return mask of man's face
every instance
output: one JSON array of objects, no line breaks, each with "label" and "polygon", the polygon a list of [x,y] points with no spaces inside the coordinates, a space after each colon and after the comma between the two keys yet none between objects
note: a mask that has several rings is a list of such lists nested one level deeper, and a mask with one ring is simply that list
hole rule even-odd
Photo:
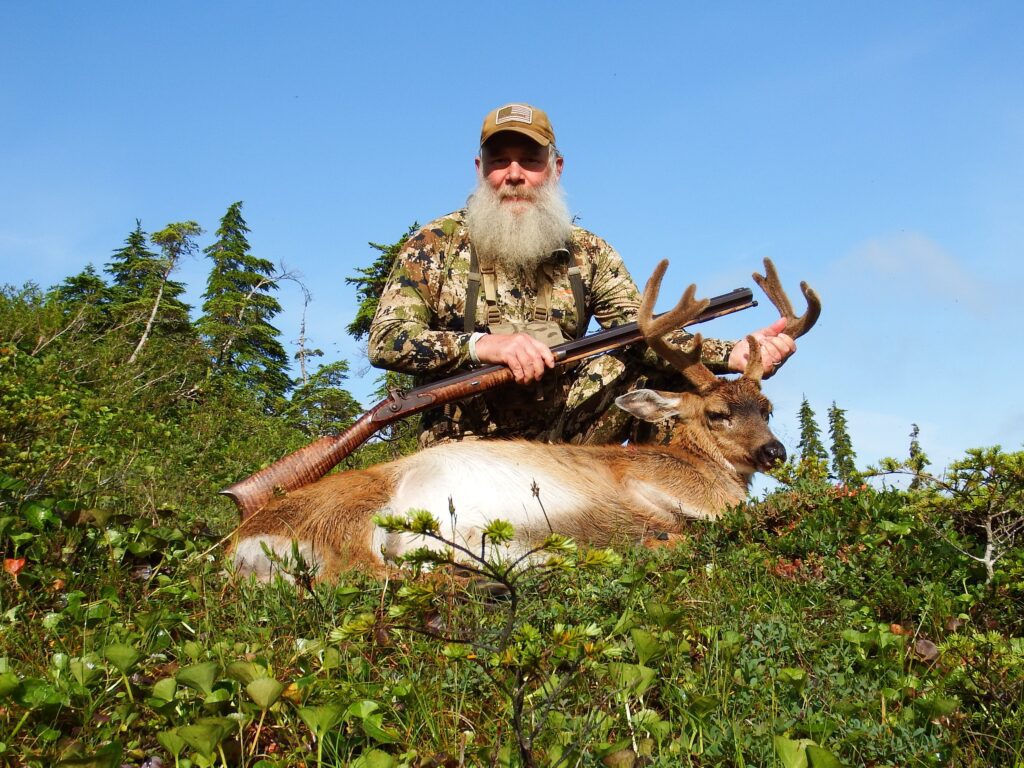
[{"label": "man's face", "polygon": [[515,132],[506,131],[497,134],[486,142],[476,160],[477,167],[483,181],[501,196],[502,203],[520,207],[524,201],[533,201],[536,189],[551,179],[556,180],[561,176],[562,158],[558,157],[553,168],[549,162],[549,147],[541,146],[526,136]]}]

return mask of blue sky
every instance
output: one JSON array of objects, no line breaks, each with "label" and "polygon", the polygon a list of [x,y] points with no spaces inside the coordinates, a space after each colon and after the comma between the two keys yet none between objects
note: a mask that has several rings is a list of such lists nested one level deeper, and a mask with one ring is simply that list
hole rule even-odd
[{"label": "blue sky", "polygon": [[[374,257],[366,242],[393,242],[405,229],[461,206],[474,181],[472,160],[483,114],[496,105],[522,99],[548,110],[567,161],[564,182],[574,214],[619,250],[639,282],[663,256],[672,261],[666,286],[694,281],[705,295],[747,284],[763,256],[772,256],[791,292],[806,278],[824,297],[823,319],[766,391],[776,404],[776,431],[790,449],[798,442],[796,412],[805,394],[822,422],[833,400],[845,409],[861,464],[906,451],[912,422],[920,425],[923,446],[939,466],[980,444],[1020,449],[1024,438],[1020,337],[1024,250],[1024,6],[1019,3],[543,3],[427,3],[250,2],[5,3],[0,19],[0,282],[51,285],[91,263],[101,269],[139,218],[147,232],[187,218],[203,225],[205,246],[229,204],[242,199],[254,252],[299,273],[314,294],[307,321],[315,345],[352,363],[352,391],[366,403],[375,375],[344,328],[354,313],[355,295],[343,280]],[[769,323],[774,311],[767,304],[707,328],[716,335],[735,336]],[[282,341],[297,339],[302,300],[299,289],[283,284]],[[198,256],[177,273],[198,306],[208,265]]]}]

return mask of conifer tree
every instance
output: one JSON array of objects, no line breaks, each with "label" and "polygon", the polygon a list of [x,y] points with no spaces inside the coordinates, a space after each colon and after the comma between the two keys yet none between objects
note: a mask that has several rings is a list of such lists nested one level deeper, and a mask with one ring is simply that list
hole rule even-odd
[{"label": "conifer tree", "polygon": [[362,411],[361,404],[342,386],[348,376],[348,363],[344,359],[322,366],[305,382],[296,387],[292,394],[286,414],[308,435],[336,435],[352,424]]},{"label": "conifer tree", "polygon": [[[182,257],[192,254],[197,249],[194,240],[203,231],[195,221],[174,222],[150,237],[161,249],[162,255],[153,262],[138,262],[139,269],[129,273],[130,277],[140,276],[141,295],[133,303],[148,308],[144,329],[127,362],[134,363],[156,328],[164,335],[190,329],[188,314],[189,307],[177,298],[185,289],[181,283],[170,280],[170,276],[177,267]],[[139,224],[129,239],[142,231]]]},{"label": "conifer tree", "polygon": [[221,220],[216,241],[203,251],[214,262],[208,277],[201,318],[197,321],[197,327],[210,348],[214,374],[236,377],[271,402],[282,397],[291,384],[287,371],[288,361],[286,353],[278,339],[279,332],[269,321],[281,311],[281,306],[272,294],[283,275],[274,273],[274,266],[270,261],[252,255],[246,234],[250,231],[241,213],[242,201],[231,204]]},{"label": "conifer tree", "polygon": [[814,413],[805,395],[799,411],[800,439],[798,446],[798,454],[800,459],[813,459],[823,462],[827,461],[827,454],[820,440],[820,430],[816,421]]},{"label": "conifer tree", "polygon": [[832,468],[835,479],[843,483],[850,483],[856,478],[857,472],[855,465],[855,454],[847,428],[846,411],[842,409],[833,401],[828,413],[829,425],[829,432],[831,440]]},{"label": "conifer tree", "polygon": [[419,229],[419,224],[413,223],[397,242],[389,245],[370,242],[369,245],[379,253],[371,266],[364,268],[357,268],[357,276],[345,278],[347,284],[356,286],[356,291],[359,302],[355,318],[347,327],[347,332],[357,340],[364,338],[368,333],[377,308],[379,297],[387,281],[396,258],[404,247],[409,237]]},{"label": "conifer tree", "polygon": [[112,294],[110,288],[90,263],[77,275],[69,276],[59,285],[51,289],[51,293],[64,305],[67,311],[74,314],[81,325],[97,331],[108,324]]},{"label": "conifer tree", "polygon": [[907,463],[907,467],[912,471],[913,475],[909,488],[915,490],[920,489],[923,485],[923,477],[925,470],[931,463],[921,446],[919,440],[919,434],[920,432],[918,424],[912,424],[912,430],[909,436],[911,439],[909,450],[909,457]]}]

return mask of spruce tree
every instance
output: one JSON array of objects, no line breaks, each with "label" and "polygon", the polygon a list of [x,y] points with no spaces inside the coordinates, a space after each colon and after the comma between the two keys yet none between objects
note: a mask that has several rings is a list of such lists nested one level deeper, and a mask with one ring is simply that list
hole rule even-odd
[{"label": "spruce tree", "polygon": [[913,475],[910,485],[910,489],[915,490],[920,489],[923,485],[923,477],[925,470],[931,463],[921,446],[919,440],[919,435],[920,431],[917,424],[912,424],[912,430],[910,434],[911,441],[909,448],[909,457],[907,463],[907,467],[912,471]]},{"label": "spruce tree", "polygon": [[184,290],[183,284],[170,280],[170,275],[177,267],[184,256],[194,253],[196,249],[194,241],[203,231],[195,221],[173,222],[150,237],[161,249],[162,255],[158,261],[159,269],[145,285],[145,294],[140,301],[151,305],[142,335],[127,362],[135,362],[154,330],[162,331],[161,336],[191,328],[188,316],[189,307],[177,298]]},{"label": "spruce tree", "polygon": [[66,312],[75,316],[73,322],[84,328],[97,331],[109,326],[109,318],[112,293],[110,288],[90,263],[79,274],[68,277],[59,285],[52,288],[50,292],[64,307]]},{"label": "spruce tree", "polygon": [[855,454],[847,427],[846,412],[833,401],[828,413],[831,446],[833,475],[836,480],[845,484],[851,483],[856,479]]},{"label": "spruce tree", "polygon": [[278,339],[279,332],[270,322],[282,309],[273,294],[282,275],[274,275],[274,266],[270,261],[252,255],[246,234],[250,231],[241,213],[242,205],[240,201],[231,205],[221,220],[216,241],[203,251],[213,263],[208,279],[201,316],[197,322],[197,327],[210,349],[213,373],[234,378],[253,388],[270,403],[280,400],[292,383],[287,373],[288,361],[287,354]]},{"label": "spruce tree", "polygon": [[799,411],[800,439],[796,453],[793,457],[793,463],[797,477],[809,480],[824,480],[828,474],[827,454],[820,438],[820,430],[816,421],[814,413],[806,397],[804,397]]},{"label": "spruce tree", "polygon": [[164,336],[190,333],[189,307],[178,298],[184,291],[184,285],[169,278],[183,256],[195,251],[194,239],[202,231],[194,221],[174,223],[151,237],[162,249],[160,256],[146,246],[146,235],[137,219],[135,229],[127,237],[123,248],[116,252],[105,270],[114,277],[110,292],[113,320],[123,326],[142,326],[129,362],[135,361],[147,342],[154,333]]},{"label": "spruce tree", "polygon": [[418,223],[413,223],[397,242],[389,245],[370,242],[369,246],[379,252],[372,265],[365,268],[357,268],[357,276],[345,278],[347,284],[356,286],[356,291],[359,302],[355,318],[347,327],[347,332],[357,340],[364,338],[368,333],[377,308],[379,299],[397,257],[404,247],[410,235],[419,230]]},{"label": "spruce tree", "polygon": [[815,415],[805,395],[799,411],[800,441],[798,445],[798,454],[800,459],[815,459],[823,462],[827,460],[827,454],[820,438],[820,430],[816,421]]},{"label": "spruce tree", "polygon": [[296,387],[291,396],[286,414],[308,436],[339,434],[354,422],[362,412],[361,404],[342,386],[348,376],[348,363],[344,359],[321,366],[305,383]]}]

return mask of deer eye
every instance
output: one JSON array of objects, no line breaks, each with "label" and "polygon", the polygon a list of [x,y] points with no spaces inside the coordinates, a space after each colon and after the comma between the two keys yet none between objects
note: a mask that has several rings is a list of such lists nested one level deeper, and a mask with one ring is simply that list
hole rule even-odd
[{"label": "deer eye", "polygon": [[727,412],[708,412],[707,416],[710,421],[715,424],[721,424],[725,422],[730,418],[730,414]]}]

